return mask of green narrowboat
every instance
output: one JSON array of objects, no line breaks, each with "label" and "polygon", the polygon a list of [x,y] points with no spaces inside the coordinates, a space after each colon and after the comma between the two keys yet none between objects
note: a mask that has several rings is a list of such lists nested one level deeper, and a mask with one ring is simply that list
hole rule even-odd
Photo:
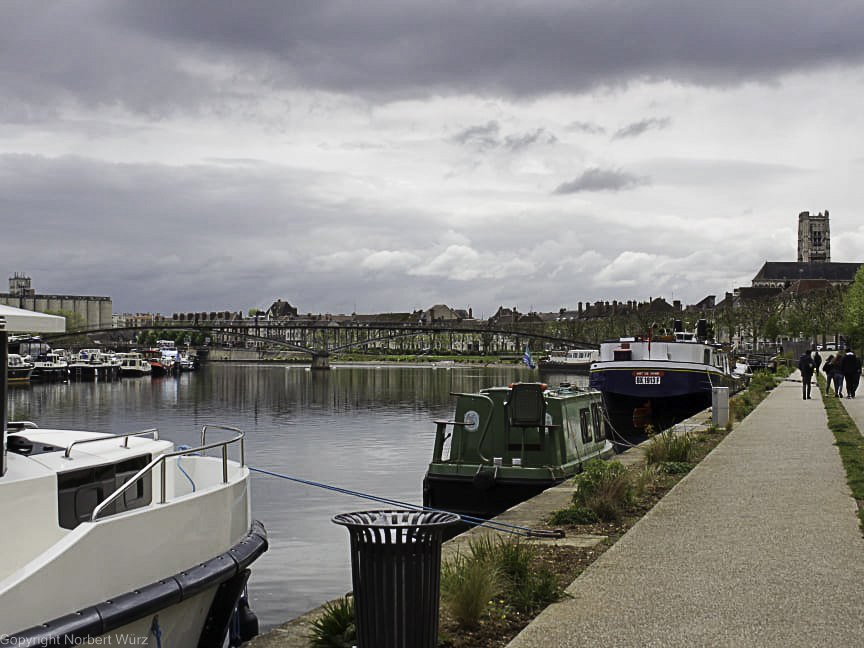
[{"label": "green narrowboat", "polygon": [[438,421],[432,459],[423,482],[424,506],[463,515],[484,518],[492,517],[579,473],[587,460],[612,457],[614,449],[607,437],[601,392],[563,385],[552,389],[541,383],[516,383],[509,386],[486,388],[477,393],[458,393],[453,421]]}]

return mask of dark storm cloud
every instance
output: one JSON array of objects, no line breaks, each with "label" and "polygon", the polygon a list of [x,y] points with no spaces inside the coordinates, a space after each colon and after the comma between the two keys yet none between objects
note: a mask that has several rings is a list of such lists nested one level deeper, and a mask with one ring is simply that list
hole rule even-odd
[{"label": "dark storm cloud", "polygon": [[48,106],[63,99],[88,104],[119,104],[158,115],[182,107],[198,107],[214,97],[239,99],[267,88],[305,88],[364,94],[373,98],[460,92],[522,96],[581,91],[643,79],[714,85],[773,80],[780,74],[838,64],[857,64],[864,60],[864,4],[837,0],[818,3],[780,1],[707,3],[677,0],[659,0],[650,3],[477,1],[443,0],[433,3],[407,3],[402,0],[326,1],[249,0],[241,3],[194,0],[169,5],[135,0],[62,0],[50,3],[5,0],[0,23],[0,83],[4,89],[5,110],[23,118],[33,115],[25,106]]},{"label": "dark storm cloud", "polygon": [[609,191],[621,191],[635,188],[648,183],[647,179],[618,170],[607,170],[596,168],[587,170],[575,180],[561,184],[554,190],[554,194],[568,194],[584,192]]},{"label": "dark storm cloud", "polygon": [[509,136],[504,140],[504,146],[512,151],[518,151],[528,147],[538,142],[548,144],[552,144],[558,141],[556,137],[546,132],[542,128],[523,135]]},{"label": "dark storm cloud", "polygon": [[513,152],[517,152],[536,143],[553,144],[558,139],[553,135],[540,128],[528,133],[508,135],[502,138],[500,134],[500,126],[497,121],[493,120],[484,125],[470,127],[456,134],[450,140],[459,144],[482,151],[503,147]]},{"label": "dark storm cloud", "polygon": [[457,143],[482,150],[497,147],[499,144],[499,139],[500,125],[495,121],[490,121],[486,124],[481,126],[473,126],[468,128],[453,136],[452,140]]},{"label": "dark storm cloud", "polygon": [[568,131],[581,132],[592,134],[601,134],[605,133],[605,129],[601,126],[597,124],[589,122],[577,121],[568,124],[566,128]]},{"label": "dark storm cloud", "polygon": [[616,131],[612,138],[617,139],[636,137],[650,130],[661,130],[666,128],[672,121],[668,118],[648,118],[628,125]]}]

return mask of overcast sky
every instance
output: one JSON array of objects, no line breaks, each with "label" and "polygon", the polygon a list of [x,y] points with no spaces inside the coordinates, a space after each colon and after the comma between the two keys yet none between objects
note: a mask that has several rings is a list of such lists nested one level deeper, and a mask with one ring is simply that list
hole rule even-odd
[{"label": "overcast sky", "polygon": [[421,309],[441,302],[488,318],[500,305],[541,312],[574,307],[581,301],[665,298],[691,303],[748,284],[765,260],[795,261],[798,212],[830,210],[832,261],[864,261],[864,3],[844,1],[495,0],[384,1],[192,0],[170,3],[129,0],[4,0],[0,6],[0,253],[5,274],[26,273],[38,293],[109,295],[117,312],[155,312],[263,308],[281,298],[305,312],[364,313]]}]

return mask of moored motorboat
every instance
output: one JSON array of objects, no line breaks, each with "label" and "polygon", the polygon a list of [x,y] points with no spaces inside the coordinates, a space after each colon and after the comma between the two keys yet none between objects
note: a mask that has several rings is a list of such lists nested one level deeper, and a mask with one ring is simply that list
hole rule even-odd
[{"label": "moored motorboat", "polygon": [[[134,645],[223,646],[232,619],[250,618],[242,597],[250,566],[267,548],[266,531],[251,518],[250,473],[244,459],[244,433],[227,426],[203,426],[197,447],[180,447],[160,437],[157,428],[118,434],[73,430],[39,429],[33,423],[23,422],[3,425],[0,458],[0,506],[7,531],[0,540],[0,636],[6,644],[23,646]],[[6,325],[47,332],[63,331],[63,319],[2,307],[0,311],[0,362],[6,354]],[[247,622],[230,645],[251,637],[255,624]],[[6,422],[6,381],[1,381],[0,421]]]},{"label": "moored motorboat", "polygon": [[64,356],[59,353],[51,351],[47,351],[39,354],[33,361],[34,367],[31,379],[34,381],[44,382],[61,381],[68,379],[68,363]]},{"label": "moored motorboat", "polygon": [[566,351],[553,351],[547,356],[538,361],[538,370],[542,372],[583,373],[588,373],[590,369],[591,364],[599,359],[599,350],[595,349],[571,349]]},{"label": "moored motorboat", "polygon": [[119,370],[121,376],[131,377],[146,376],[150,375],[152,370],[151,365],[139,352],[118,353],[117,355],[120,360],[120,366]]},{"label": "moored motorboat", "polygon": [[21,355],[10,353],[7,356],[7,379],[9,384],[25,384],[30,382],[34,367],[33,363],[26,360]]},{"label": "moored motorboat", "polygon": [[423,483],[424,506],[482,518],[491,517],[577,474],[588,460],[610,457],[615,451],[607,438],[600,392],[566,386],[550,389],[540,383],[516,383],[511,386],[488,388],[474,394],[458,394],[453,421],[438,421],[432,458]]},{"label": "moored motorboat", "polygon": [[99,349],[87,348],[70,355],[68,361],[69,378],[75,380],[113,380],[119,376],[120,364],[112,355]]},{"label": "moored motorboat", "polygon": [[638,433],[650,424],[657,431],[712,405],[713,388],[726,386],[733,393],[744,386],[744,381],[731,368],[729,353],[710,340],[705,320],[699,320],[696,332],[685,332],[679,319],[669,334],[625,337],[601,343],[599,360],[591,366],[589,385],[602,393],[607,410],[613,418],[617,431],[624,435]]}]

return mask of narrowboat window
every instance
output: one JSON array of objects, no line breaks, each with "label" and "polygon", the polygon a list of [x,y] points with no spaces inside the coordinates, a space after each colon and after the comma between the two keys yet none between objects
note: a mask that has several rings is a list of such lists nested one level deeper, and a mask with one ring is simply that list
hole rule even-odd
[{"label": "narrowboat window", "polygon": [[594,441],[599,442],[603,440],[605,436],[605,432],[601,415],[600,408],[598,403],[592,403],[591,408],[594,430]]},{"label": "narrowboat window", "polygon": [[709,349],[705,349],[704,352],[704,364],[711,364],[711,350]]},{"label": "narrowboat window", "polygon": [[587,443],[591,442],[591,430],[589,416],[589,411],[586,407],[580,410],[580,418],[582,438],[583,443]]}]

